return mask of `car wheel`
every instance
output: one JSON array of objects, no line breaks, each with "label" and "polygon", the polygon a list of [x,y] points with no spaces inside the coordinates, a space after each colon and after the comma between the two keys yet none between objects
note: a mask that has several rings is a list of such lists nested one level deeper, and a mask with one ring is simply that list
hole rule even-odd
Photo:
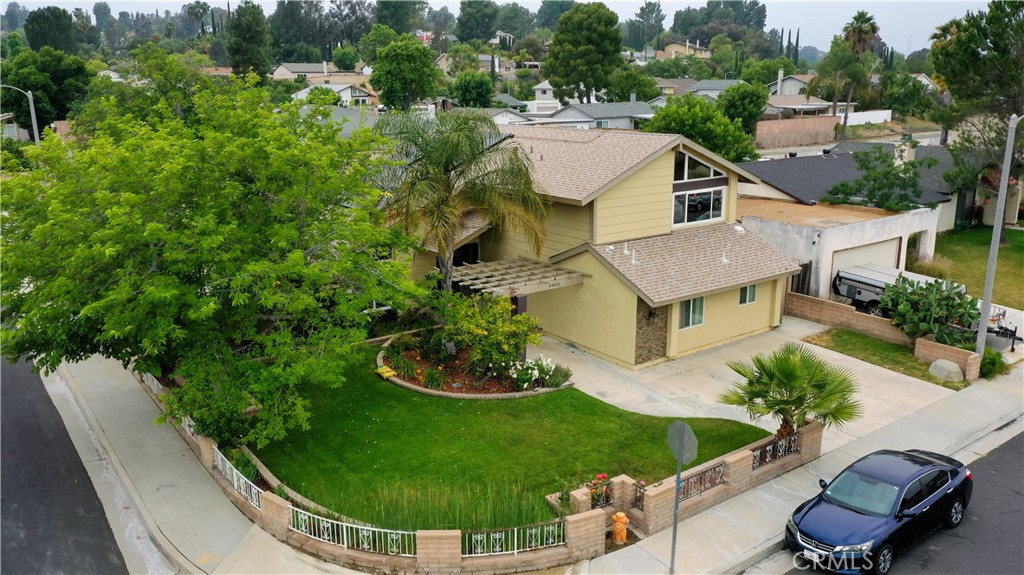
[{"label": "car wheel", "polygon": [[946,521],[946,526],[950,528],[957,528],[962,521],[964,511],[964,503],[962,498],[956,497],[952,503]]},{"label": "car wheel", "polygon": [[878,302],[869,302],[866,306],[866,310],[865,310],[867,314],[876,317],[885,317],[880,307]]},{"label": "car wheel", "polygon": [[873,558],[874,559],[873,572],[876,575],[887,575],[891,569],[894,557],[894,552],[892,547],[888,544],[883,544]]}]

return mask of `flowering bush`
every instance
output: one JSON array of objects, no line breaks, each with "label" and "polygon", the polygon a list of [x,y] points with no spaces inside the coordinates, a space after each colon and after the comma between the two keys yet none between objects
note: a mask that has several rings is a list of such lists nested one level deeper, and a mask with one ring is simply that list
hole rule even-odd
[{"label": "flowering bush", "polygon": [[541,340],[539,320],[527,314],[511,315],[512,305],[508,300],[485,294],[478,294],[468,297],[457,294],[446,294],[437,297],[433,304],[445,322],[441,332],[444,341],[452,341],[458,349],[470,348],[470,363],[481,374],[490,371],[500,376],[507,376],[509,368],[519,359],[527,344],[539,344]]},{"label": "flowering bush", "polygon": [[612,503],[610,484],[607,474],[599,473],[595,477],[587,486],[591,495],[591,508],[594,509],[604,507]]}]

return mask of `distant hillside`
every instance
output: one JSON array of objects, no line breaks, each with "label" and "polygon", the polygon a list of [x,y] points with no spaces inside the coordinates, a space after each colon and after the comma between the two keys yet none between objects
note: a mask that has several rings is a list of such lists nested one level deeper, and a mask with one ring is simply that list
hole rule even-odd
[{"label": "distant hillside", "polygon": [[813,46],[805,46],[800,48],[799,54],[800,60],[806,60],[809,64],[814,65],[824,58],[827,52],[820,50]]}]

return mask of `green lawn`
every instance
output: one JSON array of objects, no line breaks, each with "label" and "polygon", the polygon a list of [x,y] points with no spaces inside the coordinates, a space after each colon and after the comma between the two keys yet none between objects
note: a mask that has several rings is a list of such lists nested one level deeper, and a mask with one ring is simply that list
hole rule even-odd
[{"label": "green lawn", "polygon": [[826,348],[902,374],[956,390],[966,387],[966,382],[948,382],[935,377],[928,373],[929,364],[918,360],[911,349],[907,347],[878,340],[857,332],[833,328],[823,332],[804,338],[806,342]]},{"label": "green lawn", "polygon": [[[653,483],[675,474],[675,463],[666,443],[666,429],[675,418],[646,416],[623,411],[573,389],[517,400],[486,401],[437,398],[405,390],[376,377],[368,354],[365,371],[353,374],[341,388],[316,390],[311,397],[313,416],[310,431],[292,431],[285,440],[258,451],[258,456],[280,480],[303,495],[339,513],[383,527],[403,529],[508,527],[510,512],[520,524],[552,518],[543,497],[558,490],[567,479],[585,480],[600,472],[613,476],[624,473]],[[764,430],[732,420],[692,418],[686,419],[700,441],[696,465],[769,435]]]},{"label": "green lawn", "polygon": [[[964,230],[947,232],[938,236],[936,243],[936,254],[951,260],[953,266],[950,279],[966,285],[970,294],[980,299],[983,295],[987,263],[992,235],[992,227],[977,227]],[[1024,309],[1024,282],[1021,277],[1024,266],[1024,231],[1003,229],[1002,235],[1008,242],[1000,246],[993,295],[994,303],[1017,309]]]}]

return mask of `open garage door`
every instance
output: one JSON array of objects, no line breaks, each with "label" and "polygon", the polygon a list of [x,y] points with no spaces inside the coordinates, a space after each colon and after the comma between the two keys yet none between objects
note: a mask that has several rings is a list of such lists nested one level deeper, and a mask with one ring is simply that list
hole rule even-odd
[{"label": "open garage door", "polygon": [[895,238],[890,240],[833,252],[832,271],[830,278],[834,277],[837,271],[849,267],[868,264],[876,264],[899,269],[899,258],[901,247],[901,238]]}]

